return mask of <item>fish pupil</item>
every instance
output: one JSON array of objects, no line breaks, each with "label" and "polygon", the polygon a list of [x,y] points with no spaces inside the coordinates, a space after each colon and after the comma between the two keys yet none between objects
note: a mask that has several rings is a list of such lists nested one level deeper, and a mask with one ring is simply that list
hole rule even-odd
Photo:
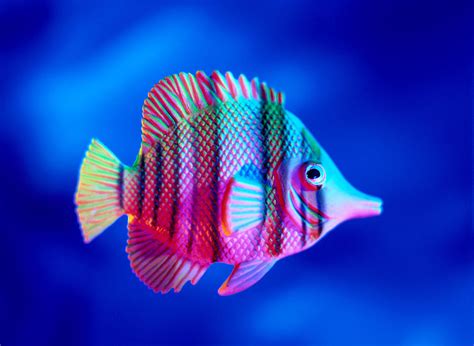
[{"label": "fish pupil", "polygon": [[321,172],[318,169],[314,168],[310,168],[306,173],[308,179],[312,180],[317,179],[321,176]]}]

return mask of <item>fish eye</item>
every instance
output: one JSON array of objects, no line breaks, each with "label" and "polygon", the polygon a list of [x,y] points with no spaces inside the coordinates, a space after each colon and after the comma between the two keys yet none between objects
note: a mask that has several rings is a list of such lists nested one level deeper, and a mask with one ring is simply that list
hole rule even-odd
[{"label": "fish eye", "polygon": [[314,186],[319,186],[323,184],[326,178],[326,174],[324,168],[319,164],[310,164],[306,167],[305,171],[305,175],[306,181],[310,184]]}]

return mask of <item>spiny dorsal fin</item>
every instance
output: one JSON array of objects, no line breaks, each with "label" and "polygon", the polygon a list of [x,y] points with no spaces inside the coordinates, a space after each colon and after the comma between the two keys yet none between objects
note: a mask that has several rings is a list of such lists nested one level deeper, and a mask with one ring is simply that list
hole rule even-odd
[{"label": "spiny dorsal fin", "polygon": [[142,149],[144,154],[178,122],[182,119],[186,119],[200,110],[213,105],[231,100],[254,100],[284,105],[284,96],[282,92],[277,92],[255,78],[250,81],[242,74],[236,80],[230,71],[223,75],[215,70],[209,78],[203,71],[198,71],[195,75],[188,73],[176,74],[165,78],[157,83],[149,92],[142,109]]}]

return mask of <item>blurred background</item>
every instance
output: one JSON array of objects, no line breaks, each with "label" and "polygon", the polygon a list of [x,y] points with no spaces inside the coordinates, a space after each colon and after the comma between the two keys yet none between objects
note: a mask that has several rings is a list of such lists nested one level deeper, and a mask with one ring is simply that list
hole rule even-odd
[{"label": "blurred background", "polygon": [[[154,2],[138,4],[134,1],[51,1],[1,1],[0,6],[0,71],[1,225],[0,344],[97,345],[102,344],[278,343],[332,345],[470,345],[474,341],[473,304],[474,270],[471,195],[472,8],[470,2],[402,1],[314,1]],[[126,254],[126,218],[122,218],[90,245],[83,244],[74,210],[73,199],[81,160],[92,136],[101,139],[124,163],[132,164],[139,149],[141,107],[149,89],[163,77],[181,71],[193,72],[200,69],[209,73],[216,69],[259,78],[287,94],[287,107],[304,121],[355,187],[384,199],[383,216],[345,223],[310,250],[279,262],[257,286],[231,297],[219,297],[216,291],[230,272],[231,266],[214,264],[196,287],[187,285],[180,294],[154,295],[131,272]]]}]

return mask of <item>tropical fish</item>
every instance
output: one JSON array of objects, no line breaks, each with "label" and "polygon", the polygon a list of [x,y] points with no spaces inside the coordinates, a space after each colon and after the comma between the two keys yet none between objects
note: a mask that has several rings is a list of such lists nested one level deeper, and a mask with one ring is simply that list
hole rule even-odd
[{"label": "tropical fish", "polygon": [[233,265],[234,269],[218,291],[220,295],[230,295],[247,289],[260,280],[278,260],[310,248],[338,224],[352,218],[375,216],[381,213],[382,200],[359,192],[347,182],[331,159],[299,119],[284,107],[284,95],[256,79],[248,80],[243,74],[236,79],[229,71],[223,75],[216,71],[209,77],[201,71],[194,74],[180,73],[163,79],[152,88],[142,108],[142,144],[135,163],[130,167],[121,163],[117,157],[98,140],[93,139],[82,164],[75,200],[84,240],[87,244],[124,214],[128,215],[128,243],[126,248],[133,272],[153,291],[165,293],[173,289],[178,292],[188,280],[195,285],[212,263],[221,262]]}]

